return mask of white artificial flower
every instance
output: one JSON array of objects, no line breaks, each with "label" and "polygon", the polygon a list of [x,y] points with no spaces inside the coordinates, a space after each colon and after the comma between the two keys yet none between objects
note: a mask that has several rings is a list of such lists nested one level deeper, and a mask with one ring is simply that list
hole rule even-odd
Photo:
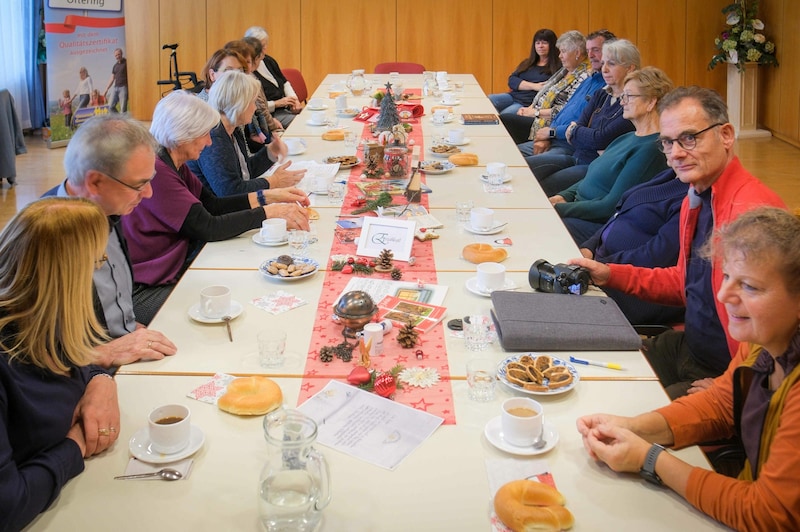
[{"label": "white artificial flower", "polygon": [[727,16],[726,22],[727,24],[732,26],[738,24],[740,20],[740,16],[736,13],[729,13]]},{"label": "white artificial flower", "polygon": [[759,33],[755,34],[753,39],[756,43],[763,44],[766,40],[765,36],[762,34]]},{"label": "white artificial flower", "polygon": [[732,64],[738,64],[739,60],[738,57],[738,53],[736,50],[733,50],[729,51],[729,60],[728,62]]},{"label": "white artificial flower", "polygon": [[759,19],[753,19],[752,23],[752,27],[756,30],[763,30],[764,28],[764,23]]}]

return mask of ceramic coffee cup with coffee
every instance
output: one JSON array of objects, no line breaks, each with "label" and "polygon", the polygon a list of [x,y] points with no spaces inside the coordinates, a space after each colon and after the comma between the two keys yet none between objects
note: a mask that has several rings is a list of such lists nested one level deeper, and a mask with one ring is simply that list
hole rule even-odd
[{"label": "ceramic coffee cup with coffee", "polygon": [[178,404],[170,404],[155,408],[148,417],[148,423],[150,446],[154,452],[165,454],[173,454],[181,451],[189,445],[191,432],[191,426],[190,411],[188,407]]},{"label": "ceramic coffee cup with coffee", "polygon": [[505,442],[518,447],[528,447],[534,444],[542,433],[544,413],[542,405],[535,400],[525,397],[514,397],[506,400],[502,403],[501,419],[502,437]]}]

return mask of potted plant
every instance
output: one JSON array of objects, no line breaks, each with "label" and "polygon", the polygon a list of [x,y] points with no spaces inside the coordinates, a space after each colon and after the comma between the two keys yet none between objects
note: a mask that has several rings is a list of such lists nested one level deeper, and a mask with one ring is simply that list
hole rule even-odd
[{"label": "potted plant", "polygon": [[738,0],[722,9],[722,13],[726,16],[727,28],[714,40],[717,52],[711,59],[708,68],[712,69],[720,63],[729,63],[735,65],[740,72],[744,72],[746,63],[757,63],[763,65],[778,65],[775,55],[775,44],[767,39],[762,32],[765,26],[763,22],[757,18],[758,0]]}]

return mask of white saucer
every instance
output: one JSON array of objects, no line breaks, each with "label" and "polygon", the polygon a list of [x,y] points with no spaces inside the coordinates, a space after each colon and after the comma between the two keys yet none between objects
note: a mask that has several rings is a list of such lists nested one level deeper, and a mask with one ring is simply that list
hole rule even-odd
[{"label": "white saucer", "polygon": [[463,224],[464,229],[471,233],[481,235],[491,235],[496,234],[500,232],[504,229],[508,222],[503,222],[487,230],[485,230],[474,228],[468,223]]},{"label": "white saucer", "polygon": [[263,246],[270,247],[274,247],[286,245],[288,242],[288,235],[283,238],[283,239],[275,241],[262,239],[260,232],[257,232],[252,235],[252,241],[257,244]]},{"label": "white saucer", "polygon": [[321,111],[326,110],[328,109],[328,105],[324,104],[323,105],[318,107],[306,106],[306,109],[313,111]]},{"label": "white saucer", "polygon": [[319,127],[326,126],[327,124],[327,122],[328,121],[319,123],[311,121],[310,119],[306,121],[306,125],[314,127]]},{"label": "white saucer", "polygon": [[[190,307],[188,313],[190,318],[200,323],[211,324],[224,323],[222,319],[218,318],[208,318],[201,314],[200,309],[200,302]],[[239,302],[231,300],[231,304],[230,313],[231,319],[235,319],[242,314],[244,307]]]},{"label": "white saucer", "polygon": [[558,442],[559,436],[556,428],[545,420],[544,423],[544,432],[543,436],[546,442],[545,446],[540,449],[535,449],[531,447],[521,447],[513,445],[504,441],[503,437],[501,421],[501,416],[497,416],[488,422],[485,428],[484,433],[485,437],[492,445],[501,450],[511,454],[527,456],[542,454],[552,450]]},{"label": "white saucer", "polygon": [[[487,174],[481,174],[479,179],[485,183],[489,183]],[[510,174],[506,174],[504,177],[502,182],[505,183],[511,181],[512,177]]]},{"label": "white saucer", "polygon": [[[487,297],[491,296],[492,291],[487,291],[479,287],[477,277],[472,277],[465,284],[467,289],[472,293],[480,296]],[[512,290],[519,287],[514,282],[507,278],[506,277],[503,287],[495,290],[499,291],[504,290]]]},{"label": "white saucer", "polygon": [[445,144],[453,146],[463,146],[469,144],[471,139],[465,137],[462,141],[458,143],[449,141],[445,141]]},{"label": "white saucer", "polygon": [[149,428],[145,427],[137,431],[130,440],[129,447],[131,454],[136,458],[144,462],[155,464],[162,464],[174,462],[188,457],[197,452],[202,446],[204,442],[204,434],[197,426],[191,425],[190,441],[187,447],[178,452],[170,454],[164,454],[153,451],[150,447]]}]

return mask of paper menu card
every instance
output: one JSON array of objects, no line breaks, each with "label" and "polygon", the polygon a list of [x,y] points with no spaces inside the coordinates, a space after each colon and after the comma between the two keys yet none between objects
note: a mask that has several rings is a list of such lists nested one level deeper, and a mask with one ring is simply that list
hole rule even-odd
[{"label": "paper menu card", "polygon": [[446,312],[446,308],[439,306],[427,304],[416,301],[411,301],[394,296],[386,295],[378,304],[378,314],[377,316],[379,320],[388,319],[393,321],[397,325],[402,326],[409,323],[413,323],[415,329],[423,333],[427,333],[441,321]]},{"label": "paper menu card", "polygon": [[386,469],[393,470],[438,428],[443,419],[423,411],[415,409],[347,384],[332,380],[320,391],[298,407],[299,411],[315,420],[318,426],[317,441],[321,444]]}]

